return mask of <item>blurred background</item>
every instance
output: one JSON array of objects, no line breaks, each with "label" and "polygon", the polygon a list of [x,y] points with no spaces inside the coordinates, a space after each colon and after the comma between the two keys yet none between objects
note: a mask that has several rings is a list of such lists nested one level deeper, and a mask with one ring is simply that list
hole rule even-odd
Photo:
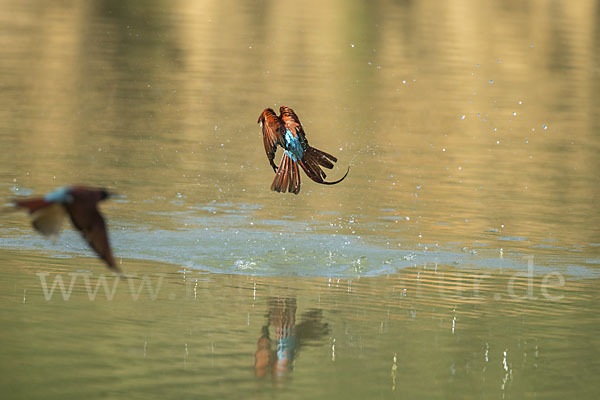
[{"label": "blurred background", "polygon": [[[207,279],[204,314],[193,314],[191,301],[169,298],[163,288],[160,307],[152,300],[90,303],[81,280],[74,287],[82,303],[45,301],[37,272],[63,274],[74,271],[106,272],[76,232],[68,228],[55,245],[33,232],[24,212],[1,215],[2,299],[6,331],[2,370],[15,397],[29,397],[48,384],[56,397],[66,398],[50,365],[60,359],[67,370],[87,371],[73,393],[106,395],[99,382],[116,377],[94,364],[73,368],[73,360],[48,353],[48,365],[33,367],[33,357],[47,343],[24,320],[41,321],[54,314],[47,340],[64,335],[65,320],[99,314],[96,323],[102,327],[115,306],[123,315],[123,324],[104,328],[126,332],[129,341],[109,350],[122,336],[97,337],[96,324],[81,327],[77,337],[92,339],[107,353],[88,355],[107,364],[138,362],[136,372],[124,369],[112,395],[126,394],[137,376],[188,388],[191,394],[216,379],[213,396],[236,397],[226,373],[257,396],[267,389],[255,387],[251,363],[271,297],[294,298],[300,312],[319,307],[331,329],[320,351],[309,347],[293,362],[316,365],[307,375],[299,375],[286,397],[321,396],[325,376],[332,397],[361,392],[365,396],[402,397],[391,385],[392,360],[401,337],[404,351],[427,347],[426,353],[409,355],[418,365],[394,368],[410,397],[562,397],[569,392],[592,397],[598,345],[597,279],[600,266],[600,139],[600,55],[599,3],[593,0],[567,1],[228,1],[26,1],[0,0],[0,197],[7,206],[15,197],[41,195],[59,186],[78,183],[106,187],[125,196],[102,204],[115,254],[125,272],[161,274],[173,291],[189,279]],[[338,162],[327,178],[338,179],[350,165],[348,178],[336,186],[319,186],[303,175],[300,195],[271,193],[272,171],[265,156],[257,118],[264,108],[285,104],[299,115],[311,145],[337,156]],[[526,271],[533,262],[537,285],[546,273],[557,273],[566,278],[566,300],[556,303],[492,301],[514,273]],[[221,354],[222,371],[210,370],[205,352],[215,353],[214,331],[230,332],[229,351],[244,341],[235,335],[232,319],[214,315],[216,309],[230,310],[251,333],[244,349]],[[494,278],[485,301],[439,298],[438,288],[455,290],[458,278],[472,281],[473,272]],[[150,370],[139,359],[157,320],[164,321],[163,343],[177,342],[177,363],[167,347]],[[420,291],[410,293],[427,269],[449,273]],[[332,370],[334,347],[348,350],[346,367]],[[184,341],[186,366],[204,374],[193,383],[180,371]],[[89,350],[82,339],[72,339],[82,348],[73,349],[69,339],[55,345],[75,353]],[[173,394],[165,387],[149,389],[142,381],[135,394]],[[330,294],[329,308],[319,302],[332,281],[344,288]],[[375,347],[365,351],[366,336],[389,332]],[[194,354],[188,317],[199,319]],[[493,353],[497,377],[486,375],[488,355]],[[454,331],[462,302],[472,307]],[[24,311],[21,307],[32,295],[40,308]],[[533,365],[532,354],[545,346],[550,351]],[[30,332],[34,347],[25,344],[20,332]],[[462,341],[440,339],[464,331]],[[509,365],[514,350],[523,364]],[[225,296],[213,296],[224,288],[234,288]],[[373,372],[359,370],[366,359]],[[38,387],[25,382],[36,375]],[[174,330],[187,338],[170,338]],[[355,387],[366,380],[375,386]],[[580,380],[568,378],[575,369]],[[145,322],[130,322],[142,314]]]}]

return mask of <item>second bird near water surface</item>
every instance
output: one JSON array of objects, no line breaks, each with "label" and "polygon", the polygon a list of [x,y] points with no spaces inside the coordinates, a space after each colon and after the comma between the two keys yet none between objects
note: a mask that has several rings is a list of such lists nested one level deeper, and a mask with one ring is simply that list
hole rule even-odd
[{"label": "second bird near water surface", "polygon": [[105,222],[97,207],[98,203],[108,198],[111,194],[104,189],[79,186],[64,186],[42,197],[14,201],[17,207],[27,209],[31,215],[33,227],[39,232],[54,239],[59,235],[64,218],[68,215],[74,227],[79,230],[84,238],[101,259],[113,270],[119,271],[112,254],[107,233]]}]

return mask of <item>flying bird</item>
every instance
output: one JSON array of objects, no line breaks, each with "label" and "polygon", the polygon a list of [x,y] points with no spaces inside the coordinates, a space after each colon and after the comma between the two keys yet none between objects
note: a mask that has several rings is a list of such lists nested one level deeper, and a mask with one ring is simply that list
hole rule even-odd
[{"label": "flying bird", "polygon": [[104,189],[79,186],[64,186],[41,197],[15,201],[16,207],[27,209],[32,218],[32,225],[38,232],[55,240],[60,231],[63,220],[68,214],[74,227],[79,230],[84,238],[101,259],[113,270],[120,271],[114,260],[109,243],[105,222],[97,207],[99,202],[108,198],[111,194]]},{"label": "flying bird", "polygon": [[[336,184],[345,179],[349,171],[349,167],[343,177],[336,181],[325,181],[326,174],[321,167],[332,169],[337,159],[330,154],[309,146],[304,130],[295,112],[289,107],[281,106],[279,117],[272,108],[267,108],[262,111],[257,122],[261,124],[262,128],[264,146],[269,162],[276,174],[271,186],[271,190],[279,192],[287,192],[298,194],[300,190],[300,180],[299,165],[310,179],[320,184],[331,185]],[[277,146],[283,147],[284,152],[278,167],[274,161]]]}]

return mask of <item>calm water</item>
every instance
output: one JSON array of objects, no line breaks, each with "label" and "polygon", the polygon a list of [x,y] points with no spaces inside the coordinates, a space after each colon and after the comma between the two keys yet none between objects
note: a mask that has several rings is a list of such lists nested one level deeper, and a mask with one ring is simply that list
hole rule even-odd
[{"label": "calm water", "polygon": [[[54,244],[33,232],[24,213],[0,213],[0,320],[0,383],[5,398],[481,398],[598,398],[600,365],[600,207],[600,111],[598,6],[595,1],[387,2],[208,2],[182,1],[0,2],[0,198],[3,205],[20,196],[39,195],[67,183],[108,187],[124,196],[102,204],[116,257],[127,276],[112,277],[70,227]],[[337,186],[318,186],[304,177],[299,196],[270,192],[273,173],[266,160],[257,118],[264,107],[294,107],[312,145],[338,156],[337,166],[328,176],[336,180],[350,166],[349,178]]]}]

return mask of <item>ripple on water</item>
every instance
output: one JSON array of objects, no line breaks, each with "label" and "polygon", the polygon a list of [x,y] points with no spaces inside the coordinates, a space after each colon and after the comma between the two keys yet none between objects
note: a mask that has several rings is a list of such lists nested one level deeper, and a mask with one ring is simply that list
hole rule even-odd
[{"label": "ripple on water", "polygon": [[[280,232],[265,231],[260,228],[243,228],[221,225],[219,229],[194,227],[195,222],[177,230],[142,230],[131,227],[111,232],[114,252],[119,258],[155,261],[219,273],[246,274],[265,276],[298,276],[333,277],[380,276],[418,265],[432,265],[443,264],[479,268],[507,269],[523,271],[528,269],[529,260],[523,252],[498,253],[497,249],[480,246],[477,252],[463,246],[464,251],[459,248],[434,246],[411,249],[393,249],[373,244],[356,236],[339,234],[323,234],[296,228],[296,223],[286,221],[295,226],[288,231]],[[21,230],[5,230],[0,243],[7,248],[51,252],[53,257],[78,256],[93,256],[77,232],[70,230],[65,231],[55,245],[36,234],[24,234]],[[597,276],[597,260],[586,258],[580,261],[575,253],[571,253],[571,257],[541,254],[535,258],[535,273],[558,271],[580,276]]]}]

